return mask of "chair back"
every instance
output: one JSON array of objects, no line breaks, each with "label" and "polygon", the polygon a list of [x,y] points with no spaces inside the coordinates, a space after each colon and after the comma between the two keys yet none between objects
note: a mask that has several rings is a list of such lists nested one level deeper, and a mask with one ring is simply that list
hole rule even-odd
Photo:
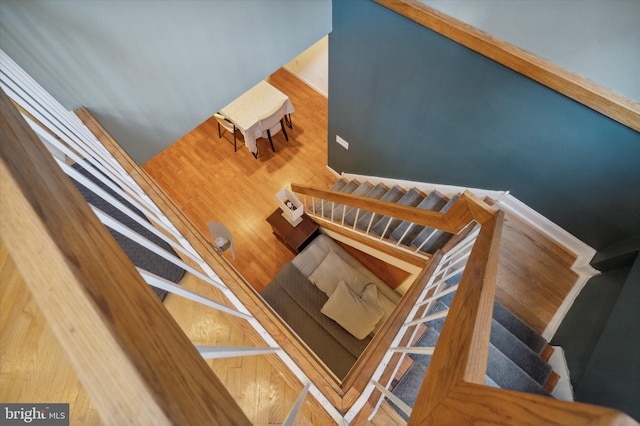
[{"label": "chair back", "polygon": [[225,117],[219,113],[215,113],[214,116],[218,123],[220,125],[228,131],[233,132],[235,131],[235,127],[233,123]]},{"label": "chair back", "polygon": [[[274,128],[275,126],[280,124],[280,120],[281,121],[285,114],[286,105],[284,101],[281,105],[272,112],[259,120],[259,126],[263,133]],[[281,129],[279,126],[277,130]],[[273,135],[276,132],[272,132]]]}]

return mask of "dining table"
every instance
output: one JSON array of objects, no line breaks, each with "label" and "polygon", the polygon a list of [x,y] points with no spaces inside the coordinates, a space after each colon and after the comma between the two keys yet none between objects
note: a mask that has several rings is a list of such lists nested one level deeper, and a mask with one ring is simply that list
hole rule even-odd
[{"label": "dining table", "polygon": [[287,115],[294,112],[294,108],[288,96],[267,82],[261,81],[249,90],[237,98],[219,111],[219,113],[232,122],[244,137],[245,145],[256,156],[258,151],[256,140],[264,134],[259,125],[259,121],[267,116],[284,104],[285,104],[284,114]]}]

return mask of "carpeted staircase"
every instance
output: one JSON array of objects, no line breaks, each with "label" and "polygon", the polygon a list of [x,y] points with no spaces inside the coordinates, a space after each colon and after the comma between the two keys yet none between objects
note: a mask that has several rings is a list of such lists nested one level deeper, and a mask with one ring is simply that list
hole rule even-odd
[{"label": "carpeted staircase", "polygon": [[[546,360],[550,354],[547,341],[496,301],[494,305],[494,311],[491,329],[485,384],[489,386],[549,396],[558,378]],[[392,393],[405,403],[412,407],[415,403],[420,386],[426,373],[431,356],[425,355],[411,354],[408,368],[391,389]],[[425,323],[427,327],[414,346],[421,347],[435,347],[444,323],[445,317]],[[456,292],[452,292],[436,300],[429,313],[432,314],[449,309]],[[403,419],[409,419],[390,399],[388,402]],[[447,286],[452,286],[458,283],[460,275],[447,280]]]},{"label": "carpeted staircase", "polygon": [[[184,270],[125,236],[111,229],[107,228],[134,265],[177,284],[185,274]],[[118,221],[165,250],[170,253],[177,255],[170,245],[148,231],[112,205],[75,180],[71,179],[86,200],[91,204]],[[129,208],[145,220],[149,221],[142,212],[101,182],[78,164],[74,164],[73,168],[75,169]],[[163,300],[167,292],[156,288],[151,287],[160,300]]]},{"label": "carpeted staircase", "polygon": [[[308,209],[325,218],[352,228],[368,233],[373,236],[380,237],[394,244],[398,244],[419,252],[430,254],[443,247],[451,238],[452,234],[382,215],[353,208],[328,201],[318,200]],[[396,203],[407,206],[444,213],[457,201],[457,195],[450,199],[436,190],[426,194],[415,188],[405,189],[395,186],[389,188],[382,184],[374,185],[368,182],[361,183],[356,180],[347,180],[342,178],[332,185],[331,190],[378,200]]]},{"label": "carpeted staircase", "polygon": [[[559,378],[547,361],[552,351],[546,340],[496,301],[494,305],[485,385],[548,396]],[[324,218],[396,244],[427,254],[432,254],[446,244],[454,236],[450,233],[362,210],[323,200],[316,200],[309,210]],[[444,213],[454,204],[459,195],[449,198],[435,190],[426,194],[415,188],[405,189],[395,186],[389,188],[382,184],[361,183],[355,180],[340,179],[329,189],[355,195]],[[426,373],[431,356],[412,354],[405,359],[405,364],[400,370],[406,372],[394,381],[391,392],[410,407],[414,405],[421,384]],[[438,318],[423,325],[423,331],[414,346],[425,347],[435,347],[446,318]],[[449,309],[455,295],[453,291],[432,303],[429,314],[433,314]],[[441,291],[458,284],[461,274],[446,280],[446,286]],[[387,398],[387,403],[406,421],[408,417]]]}]

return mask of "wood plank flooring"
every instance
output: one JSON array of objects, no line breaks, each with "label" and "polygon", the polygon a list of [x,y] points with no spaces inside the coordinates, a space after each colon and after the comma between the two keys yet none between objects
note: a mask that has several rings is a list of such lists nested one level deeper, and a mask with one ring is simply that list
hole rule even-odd
[{"label": "wood plank flooring", "polygon": [[242,135],[239,136],[239,145],[244,146],[234,153],[232,145],[225,140],[219,140],[216,121],[211,118],[142,166],[158,183],[204,234],[208,235],[207,221],[224,223],[232,232],[237,255],[231,262],[258,291],[268,284],[283,263],[292,259],[293,255],[273,235],[266,219],[278,207],[275,194],[293,181],[326,188],[336,181],[336,176],[327,169],[327,99],[284,70],[272,75],[270,82],[289,96],[296,110],[292,116],[294,129],[288,130],[289,142],[280,131],[273,139],[276,152],[272,152],[266,139],[258,139],[259,158],[255,159],[243,144]]},{"label": "wood plank flooring", "polygon": [[540,334],[544,331],[563,301],[577,281],[579,276],[569,268],[575,260],[575,256],[541,234],[523,221],[506,213],[497,280],[496,299]]},{"label": "wood plank flooring", "polygon": [[[301,383],[291,383],[282,372],[286,368],[276,355],[261,355],[208,360],[208,363],[254,425],[282,424],[293,406],[303,387]],[[245,322],[222,312],[213,310],[203,305],[169,294],[164,301],[165,306],[195,345],[264,347],[266,343],[252,330],[248,330]],[[301,412],[295,423],[296,425],[319,424],[329,424],[333,422],[311,397],[305,399]],[[189,289],[213,300],[225,300],[220,291],[188,273],[180,284]]]},{"label": "wood plank flooring", "polygon": [[[0,402],[48,403],[57,402],[70,403],[70,425],[97,425],[102,424],[99,414],[78,379],[63,350],[23,281],[20,273],[3,244],[0,244]],[[272,355],[264,355],[211,360],[207,361],[254,425],[282,424],[302,389],[302,385],[290,383],[277,367],[281,362]],[[258,339],[243,329],[240,323],[227,315],[169,293],[163,303],[195,345],[229,346],[265,346]],[[332,424],[331,420],[311,398],[307,398],[295,425]],[[190,274],[186,274],[181,283],[184,287],[216,300],[222,300],[217,290]]]},{"label": "wood plank flooring", "polygon": [[94,425],[101,424],[98,413],[78,379],[63,350],[23,281],[20,273],[4,245],[0,243],[0,401],[7,403],[18,402],[41,403],[70,403],[70,425]]},{"label": "wood plank flooring", "polygon": [[[321,117],[319,122],[298,122],[295,115],[289,143],[280,133],[274,137],[277,153],[272,153],[266,141],[259,141],[262,156],[257,160],[244,148],[234,154],[232,145],[218,139],[215,123],[207,122],[179,142],[188,145],[186,156],[178,155],[176,150],[168,150],[178,167],[165,175],[169,182],[176,177],[173,187],[185,193],[183,209],[192,212],[191,218],[206,235],[207,221],[218,221],[226,224],[233,231],[238,257],[232,264],[243,269],[245,276],[260,285],[266,285],[282,263],[293,256],[272,234],[265,219],[276,207],[275,193],[292,181],[327,187],[336,177],[323,166],[300,167],[301,163],[320,157],[326,165],[326,143],[313,142],[310,138],[325,134],[321,141],[326,141],[326,98],[313,93],[320,102],[318,106],[303,100],[308,91],[289,95],[299,113],[310,115],[311,109]],[[64,354],[23,282],[6,250],[0,250],[0,299],[1,303],[0,332],[0,402],[70,402],[71,425],[101,424],[97,411],[82,388]],[[282,362],[271,355],[207,361],[234,397],[254,425],[282,424],[302,389],[302,384],[291,382],[282,372]],[[246,326],[204,306],[168,294],[164,304],[194,344],[257,346],[254,334],[246,331]],[[307,397],[295,425],[334,423],[311,397]],[[188,273],[180,284],[207,296],[213,289]],[[191,181],[187,188],[181,188],[184,177],[199,171],[203,173],[199,181]],[[259,247],[257,257],[253,250],[255,246]],[[220,186],[211,187],[212,181]],[[231,258],[228,250],[225,256]],[[292,161],[301,156],[300,161]]]}]

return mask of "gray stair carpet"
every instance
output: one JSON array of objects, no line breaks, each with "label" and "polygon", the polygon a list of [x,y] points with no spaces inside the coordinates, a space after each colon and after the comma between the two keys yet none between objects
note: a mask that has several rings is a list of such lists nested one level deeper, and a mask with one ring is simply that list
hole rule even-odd
[{"label": "gray stair carpet", "polygon": [[[431,359],[431,355],[415,354],[408,355],[412,359],[413,363],[402,377],[392,389],[392,394],[411,407],[415,405],[419,389],[425,376],[428,365]],[[434,327],[429,327],[418,340],[415,345],[418,347],[434,347],[439,337],[439,331]],[[387,399],[391,406],[408,422],[408,417],[392,401]],[[485,377],[485,385],[493,387],[499,387],[487,374]]]},{"label": "gray stair carpet", "polygon": [[[356,223],[356,227],[361,230],[366,232],[366,231],[370,225],[372,226],[379,220],[384,216],[379,214],[370,212],[367,212],[360,215]],[[383,201],[394,203],[401,199],[405,192],[404,190],[396,186],[394,186],[379,199]]]},{"label": "gray stair carpet", "polygon": [[[421,246],[420,251],[422,252],[431,254],[445,245],[453,235],[451,233],[439,230],[429,227],[425,227],[411,242],[411,246],[417,249]],[[442,213],[446,213],[455,203],[460,196],[456,195],[450,199],[440,211]],[[425,244],[425,240],[428,240]]]},{"label": "gray stair carpet", "polygon": [[[134,265],[177,284],[185,274],[184,270],[118,232],[108,227],[107,228]],[[170,253],[177,255],[170,245],[156,236],[134,221],[125,214],[75,180],[71,179],[83,196],[89,203],[142,236]],[[73,168],[81,173],[112,196],[120,201],[146,221],[148,221],[144,214],[119,195],[105,185],[78,164],[74,164]],[[166,295],[166,291],[151,287],[161,301]]]},{"label": "gray stair carpet", "polygon": [[[427,367],[419,363],[414,363],[407,371],[397,385],[393,388],[392,393],[394,395],[409,406],[414,407],[420,387],[425,376]],[[405,421],[409,420],[408,416],[390,400],[388,398],[387,401],[394,409]]]},{"label": "gray stair carpet", "polygon": [[[343,179],[345,178],[341,178],[333,184],[329,189],[329,190],[334,191],[340,191],[346,184],[347,186],[347,180]],[[319,199],[315,200],[310,209],[311,211],[315,211],[317,215],[318,214],[321,214],[321,209],[324,202],[323,200]]]},{"label": "gray stair carpet", "polygon": [[[322,208],[319,208],[316,212],[316,214],[321,215],[325,217],[330,218],[332,213],[332,206],[334,211],[337,204],[330,201],[326,201],[322,200]],[[337,191],[349,194],[353,193],[360,185],[359,181],[354,180],[350,180],[345,185],[340,187]]]},{"label": "gray stair carpet", "polygon": [[348,181],[346,179],[342,178],[341,178],[330,187],[330,190],[334,191],[338,191],[346,185],[347,185]]},{"label": "gray stair carpet", "polygon": [[[493,313],[493,319],[524,344],[533,352],[539,356],[548,343],[544,338],[496,300],[494,300]],[[460,273],[446,280],[446,285],[451,286],[458,284],[462,278],[462,273]],[[443,296],[440,300],[450,303],[454,293]]]},{"label": "gray stair carpet", "polygon": [[540,355],[549,342],[532,329],[519,318],[512,313],[501,304],[496,301],[495,300],[493,310],[493,318],[497,321],[534,352],[539,355]]},{"label": "gray stair carpet", "polygon": [[[350,207],[342,204],[337,203],[327,202],[324,209],[324,217],[330,218],[337,222],[342,222],[343,217],[350,209]],[[368,182],[363,182],[356,187],[353,191],[349,192],[351,195],[360,196],[364,196],[373,189],[373,185]],[[346,192],[345,190],[340,192]]]},{"label": "gray stair carpet", "polygon": [[487,373],[496,384],[501,388],[547,396],[551,396],[541,385],[528,375],[514,362],[498,349],[490,343],[489,347],[487,365]]},{"label": "gray stair carpet", "polygon": [[[525,344],[510,332],[499,322],[493,317],[491,327],[490,342],[495,348],[503,353],[507,358],[511,360],[529,376],[541,385],[544,386],[552,371],[552,367],[545,361],[540,358],[538,353],[534,352]],[[449,307],[455,294],[455,291],[440,298],[439,301]],[[523,324],[515,315],[509,313],[512,318],[508,321],[513,321],[514,317],[519,322]],[[499,304],[496,300],[494,304]]]},{"label": "gray stair carpet", "polygon": [[[344,224],[348,226],[353,227],[354,224],[359,217],[367,212],[353,207],[349,209],[345,215],[344,220]],[[381,184],[378,184],[374,187],[364,195],[367,198],[379,200],[390,190],[387,187]]]},{"label": "gray stair carpet", "polygon": [[[383,236],[383,232],[386,239],[402,221],[402,220],[385,216],[378,220],[371,229],[374,234],[379,236]],[[413,188],[412,188],[398,200],[397,204],[408,206],[415,207],[425,198],[423,195]]]},{"label": "gray stair carpet", "polygon": [[[513,335],[497,320],[493,319],[492,323],[485,381],[485,385],[541,395],[550,396],[543,386],[551,372],[551,367],[526,345]],[[432,355],[410,354],[413,364],[393,387],[392,394],[413,408]],[[446,318],[440,318],[427,323],[428,328],[414,345],[420,347],[435,347]],[[453,292],[438,299],[433,305],[430,314],[436,313],[448,309],[455,293]],[[500,304],[501,316],[509,322],[513,321],[510,317],[517,318],[518,328],[528,327]],[[407,421],[407,417],[392,401],[388,400],[391,406]],[[460,275],[452,279],[449,285],[459,282]]]},{"label": "gray stair carpet", "polygon": [[[413,224],[410,222],[402,221],[390,235],[390,239],[396,242],[400,241],[401,244],[409,246],[413,240],[425,227],[425,226]],[[416,207],[421,209],[434,211],[438,212],[447,204],[447,199],[435,191],[431,191]]]},{"label": "gray stair carpet", "polygon": [[[421,337],[417,341],[415,346],[422,347],[435,347],[440,334],[438,330],[434,327],[428,327]],[[411,357],[414,363],[423,364],[425,371],[429,363],[432,355],[416,354],[410,354],[410,359]],[[486,386],[499,387],[488,375],[484,377]]]},{"label": "gray stair carpet", "polygon": [[545,361],[536,353],[511,333],[497,321],[494,318],[492,321],[490,339],[492,344],[500,351],[517,365],[539,384],[544,386],[552,372],[552,368],[550,364]]}]

